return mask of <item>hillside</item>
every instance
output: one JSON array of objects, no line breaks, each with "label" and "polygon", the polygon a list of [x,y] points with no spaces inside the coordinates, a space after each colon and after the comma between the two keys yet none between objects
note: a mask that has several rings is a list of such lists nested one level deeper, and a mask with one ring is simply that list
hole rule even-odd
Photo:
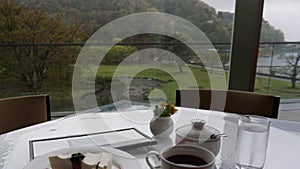
[{"label": "hillside", "polygon": [[64,23],[68,24],[77,20],[83,23],[84,27],[82,28],[90,34],[91,34],[97,30],[102,26],[111,21],[120,17],[133,13],[145,11],[151,11],[151,8],[147,2],[142,0],[54,0],[48,1],[50,0],[18,0],[19,2],[26,3],[28,8],[38,8],[48,13],[50,16],[59,13],[64,13]]},{"label": "hillside", "polygon": [[[104,25],[113,20],[126,15],[139,12],[152,11],[158,11],[173,14],[188,20],[200,28],[208,37],[213,42],[230,42],[233,14],[227,13],[216,13],[216,10],[203,2],[198,0],[50,0],[17,0],[18,2],[25,3],[28,8],[38,8],[46,12],[51,16],[60,13],[64,13],[64,23],[69,24],[77,20],[83,22],[83,29],[90,35]],[[262,41],[283,41],[284,37],[283,33],[272,26],[265,20],[262,27]]]},{"label": "hillside", "polygon": [[[267,21],[263,19],[261,33],[260,41],[263,42],[283,42],[284,40],[284,35],[282,31],[274,27]],[[218,17],[223,20],[224,23],[228,31],[229,29],[230,33],[232,30],[234,15],[233,13],[225,12],[218,12]]]}]

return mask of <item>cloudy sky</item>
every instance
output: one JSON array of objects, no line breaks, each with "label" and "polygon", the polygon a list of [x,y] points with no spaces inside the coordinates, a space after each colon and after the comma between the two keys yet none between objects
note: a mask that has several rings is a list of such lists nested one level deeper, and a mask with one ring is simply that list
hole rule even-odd
[{"label": "cloudy sky", "polygon": [[[264,3],[264,12],[263,17],[273,26],[277,29],[278,29],[282,30],[285,35],[285,40],[288,41],[300,41],[300,0],[265,0]],[[233,12],[234,10],[235,4],[235,0],[201,0],[213,7],[218,11],[220,10],[223,11],[228,11]]]}]

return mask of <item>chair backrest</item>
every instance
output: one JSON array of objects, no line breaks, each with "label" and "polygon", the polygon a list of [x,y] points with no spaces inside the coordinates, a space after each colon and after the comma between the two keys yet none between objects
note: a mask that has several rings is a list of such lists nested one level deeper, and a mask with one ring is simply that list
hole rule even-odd
[{"label": "chair backrest", "polygon": [[278,117],[278,113],[280,101],[280,97],[278,96],[241,91],[229,90],[220,90],[198,89],[182,89],[180,90],[176,90],[176,101],[175,105],[184,107],[205,109],[210,110],[222,111],[231,113],[259,115],[267,117],[276,118]]},{"label": "chair backrest", "polygon": [[0,134],[21,128],[36,124],[50,120],[51,120],[50,109],[50,100],[49,95],[45,94],[43,95],[35,95],[16,97],[10,98],[0,99]]}]

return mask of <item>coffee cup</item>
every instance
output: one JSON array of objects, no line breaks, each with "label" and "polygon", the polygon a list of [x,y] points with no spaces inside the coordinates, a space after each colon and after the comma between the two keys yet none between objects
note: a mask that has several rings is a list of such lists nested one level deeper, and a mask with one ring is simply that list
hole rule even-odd
[{"label": "coffee cup", "polygon": [[183,145],[178,145],[170,147],[164,149],[160,152],[154,151],[150,151],[146,156],[146,161],[149,166],[152,169],[156,169],[154,168],[158,167],[153,165],[150,159],[154,156],[156,156],[161,162],[161,169],[210,169],[214,169],[215,165],[215,155],[210,151],[202,147],[195,146],[191,145],[187,145],[181,144]]}]

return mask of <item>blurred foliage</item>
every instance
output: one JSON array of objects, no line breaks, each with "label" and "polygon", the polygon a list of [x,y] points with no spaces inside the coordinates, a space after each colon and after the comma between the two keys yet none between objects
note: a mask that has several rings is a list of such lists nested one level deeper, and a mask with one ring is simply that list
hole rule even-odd
[{"label": "blurred foliage", "polygon": [[[278,29],[277,29],[273,26],[267,21],[263,19],[262,23],[261,30],[260,42],[283,42],[284,40],[284,35],[282,31]],[[222,19],[225,25],[229,32],[232,32],[234,16],[234,14],[229,12],[224,12],[220,11],[222,12],[218,12],[218,17]]]},{"label": "blurred foliage", "polygon": [[77,22],[71,25],[66,26],[62,25],[62,14],[58,14],[52,17],[50,17],[44,12],[37,9],[26,9],[25,4],[19,5],[10,0],[2,0],[0,3],[0,43],[5,44],[12,44],[9,46],[1,48],[0,63],[1,70],[0,75],[1,83],[1,95],[3,96],[32,94],[48,92],[58,93],[53,91],[60,90],[59,93],[65,93],[65,97],[71,96],[71,80],[73,69],[72,64],[74,64],[80,48],[76,47],[41,45],[42,44],[54,44],[75,43],[79,41],[81,35],[79,32],[80,24]]},{"label": "blurred foliage", "polygon": [[106,55],[101,63],[106,64],[120,64],[122,60],[126,58],[128,56],[138,50],[137,49],[137,48],[132,46],[128,46],[116,45],[111,49],[110,49]]}]

